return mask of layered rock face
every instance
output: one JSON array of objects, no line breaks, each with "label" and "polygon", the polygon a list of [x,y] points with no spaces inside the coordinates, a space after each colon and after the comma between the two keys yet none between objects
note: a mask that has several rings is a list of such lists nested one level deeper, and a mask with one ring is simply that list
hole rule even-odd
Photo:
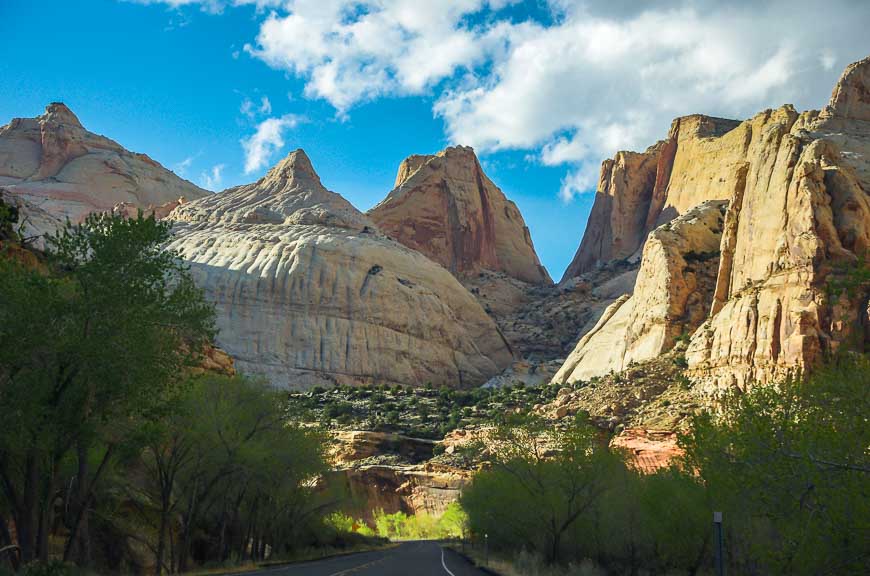
[{"label": "layered rock face", "polygon": [[566,384],[623,369],[633,363],[653,358],[671,349],[679,336],[693,331],[706,319],[711,303],[719,257],[719,247],[727,201],[708,201],[654,230],[645,243],[641,265],[632,296],[624,295],[611,304],[593,328],[585,334],[553,379],[555,383]]},{"label": "layered rock face", "polygon": [[606,306],[615,298],[632,289],[636,271],[617,264],[604,271],[598,270],[572,282],[556,285],[534,285],[509,277],[502,273],[482,272],[475,276],[465,278],[463,283],[497,323],[502,333],[519,356],[535,363],[565,358],[574,347],[587,325],[591,326]]},{"label": "layered rock face", "polygon": [[622,450],[628,455],[632,464],[642,473],[651,474],[670,466],[684,454],[683,450],[679,447],[677,433],[666,430],[648,430],[640,428],[632,428],[624,430],[620,435],[613,438],[610,443],[611,448]]},{"label": "layered rock face", "polygon": [[382,236],[368,218],[350,205],[342,196],[325,190],[305,153],[297,149],[255,184],[238,187],[178,206],[169,216],[176,222],[171,246],[191,265],[194,278],[217,307],[218,344],[233,356],[239,371],[265,375],[274,385],[302,388],[314,385],[375,383],[381,384],[469,386],[481,384],[511,363],[513,354],[494,324],[469,292],[447,271],[420,254]]},{"label": "layered rock face", "polygon": [[372,524],[374,511],[381,510],[387,513],[426,514],[436,516],[442,514],[451,503],[458,500],[461,490],[471,479],[472,471],[432,461],[434,447],[441,442],[379,432],[361,431],[343,431],[335,434],[332,453],[335,469],[328,478],[328,482],[342,484],[352,501],[366,504],[361,510],[348,510],[352,513],[359,514],[368,522]]},{"label": "layered rock face", "polygon": [[867,160],[870,153],[870,57],[849,67],[835,89],[830,103],[821,114],[810,110],[798,116],[792,110],[767,147],[759,148],[749,161],[745,187],[734,199],[728,213],[722,243],[722,255],[711,318],[693,335],[687,354],[691,376],[706,383],[706,392],[713,394],[734,385],[742,387],[754,381],[768,381],[816,364],[826,351],[832,351],[848,340],[862,348],[866,340],[868,295],[865,288],[850,297],[845,295],[833,302],[826,285],[844,267],[848,269],[866,258],[870,244],[870,173]]},{"label": "layered rock face", "polygon": [[[693,333],[686,355],[690,374],[707,394],[715,394],[730,387],[774,380],[796,370],[813,366],[829,351],[850,339],[863,347],[867,325],[867,293],[830,299],[827,281],[865,258],[870,244],[870,87],[870,58],[849,66],[835,89],[830,104],[821,112],[798,113],[790,106],[763,112],[742,123],[693,116],[676,120],[669,138],[646,152],[647,161],[607,161],[602,170],[603,183],[590,224],[574,264],[575,271],[598,266],[609,258],[625,258],[637,240],[618,232],[623,222],[669,225],[654,230],[646,240],[634,294],[611,305],[596,327],[584,337],[554,380],[563,383],[616,370],[669,349],[681,329]],[[638,172],[612,178],[621,164]],[[608,360],[596,359],[615,349]],[[627,213],[613,206],[632,206]],[[683,265],[695,261],[694,271]],[[669,229],[676,235],[662,236]]]},{"label": "layered rock face", "polygon": [[0,195],[20,207],[26,236],[38,236],[55,230],[67,220],[79,222],[89,213],[96,211],[111,211],[118,203],[133,209],[149,209],[176,201],[180,198],[194,199],[206,196],[208,192],[177,176],[144,154],[130,152],[112,140],[87,131],[72,111],[62,103],[51,103],[42,116],[34,118],[17,118],[0,128]]},{"label": "layered rock face", "polygon": [[611,160],[606,160],[602,165],[596,198],[578,251],[564,274],[562,282],[583,274],[609,261],[633,258],[637,260],[649,232],[706,200],[727,200],[735,187],[739,187],[739,166],[753,135],[746,129],[734,131],[740,124],[736,121],[697,115],[675,119],[668,137],[642,153],[620,152]]},{"label": "layered rock face", "polygon": [[396,465],[364,464],[335,471],[330,474],[330,482],[343,482],[346,490],[354,501],[365,502],[365,507],[359,511],[366,522],[373,523],[374,512],[381,510],[388,514],[402,512],[409,515],[424,514],[440,517],[451,503],[458,501],[462,488],[470,482],[473,475],[471,471],[433,463],[425,463],[414,465]]},{"label": "layered rock face", "polygon": [[460,277],[486,270],[504,273],[510,277],[534,284],[551,283],[550,277],[536,255],[529,232],[518,209],[484,173],[471,147],[451,147],[433,156],[414,155],[406,159],[399,167],[395,187],[383,201],[369,211],[368,215],[386,234],[413,249],[419,251]]}]

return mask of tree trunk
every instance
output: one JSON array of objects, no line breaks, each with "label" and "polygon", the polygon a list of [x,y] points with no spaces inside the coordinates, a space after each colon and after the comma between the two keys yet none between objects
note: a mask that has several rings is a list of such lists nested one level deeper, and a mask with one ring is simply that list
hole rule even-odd
[{"label": "tree trunk", "polygon": [[559,557],[559,552],[561,536],[561,533],[556,533],[553,537],[551,553],[550,563],[555,565],[558,561]]},{"label": "tree trunk", "polygon": [[165,499],[161,508],[158,538],[158,544],[156,554],[156,564],[155,569],[157,576],[161,576],[163,569],[164,555],[165,557],[166,537],[167,513],[165,502]]},{"label": "tree trunk", "polygon": [[91,558],[89,524],[88,497],[88,482],[89,474],[88,447],[83,441],[78,443],[78,477],[77,504],[79,508],[79,517],[78,528],[72,536],[75,540],[76,546],[76,561],[79,566],[86,567],[90,565]]},{"label": "tree trunk", "polygon": [[[13,545],[12,537],[5,517],[0,516],[0,548]],[[18,571],[20,566],[19,557],[19,551],[11,550],[6,554],[14,573]],[[2,562],[3,558],[0,558],[0,562]]]},{"label": "tree trunk", "polygon": [[190,549],[191,526],[196,514],[196,509],[198,505],[198,480],[196,480],[188,501],[187,511],[183,519],[184,525],[179,543],[178,560],[178,572],[180,573],[188,571],[188,561]]},{"label": "tree trunk", "polygon": [[36,517],[38,509],[37,502],[38,468],[36,452],[31,450],[25,458],[25,479],[23,505],[16,515],[16,528],[21,554],[22,563],[26,564],[34,560],[36,556]]}]

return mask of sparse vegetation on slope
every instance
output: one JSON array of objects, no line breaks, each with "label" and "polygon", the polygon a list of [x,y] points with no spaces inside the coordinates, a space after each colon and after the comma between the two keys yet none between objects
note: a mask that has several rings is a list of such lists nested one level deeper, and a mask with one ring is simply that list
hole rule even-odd
[{"label": "sparse vegetation on slope", "polygon": [[498,420],[508,413],[530,411],[534,406],[553,400],[559,388],[547,385],[539,388],[528,388],[524,386],[462,390],[443,387],[437,389],[430,386],[420,388],[380,386],[316,388],[306,392],[290,392],[288,410],[295,417],[317,421],[333,429],[385,431],[419,438],[440,439],[451,430],[488,425]]}]

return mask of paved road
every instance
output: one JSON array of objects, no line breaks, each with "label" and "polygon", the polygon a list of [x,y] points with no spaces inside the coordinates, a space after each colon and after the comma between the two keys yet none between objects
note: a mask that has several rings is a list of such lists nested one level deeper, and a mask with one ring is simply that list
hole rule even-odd
[{"label": "paved road", "polygon": [[485,573],[475,568],[464,559],[452,551],[441,547],[437,542],[430,541],[405,542],[394,548],[381,551],[359,553],[317,561],[271,568],[255,572],[246,573],[246,576],[431,576],[483,576]]}]

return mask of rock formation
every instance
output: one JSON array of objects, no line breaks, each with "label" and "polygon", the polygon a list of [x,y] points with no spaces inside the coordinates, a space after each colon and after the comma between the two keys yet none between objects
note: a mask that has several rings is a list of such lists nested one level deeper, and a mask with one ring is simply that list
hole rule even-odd
[{"label": "rock formation", "polygon": [[208,192],[177,176],[144,154],[131,153],[112,140],[87,131],[72,111],[62,103],[51,103],[43,115],[33,118],[16,118],[0,129],[0,195],[20,208],[26,236],[38,236],[52,231],[69,219],[75,223],[94,211],[112,211],[113,207],[123,203],[133,209],[155,207],[184,198],[193,199],[205,196]]},{"label": "rock formation", "polygon": [[651,147],[645,153],[619,152],[614,159],[603,162],[597,193],[580,248],[563,276],[563,282],[609,261],[640,256],[640,251],[649,232],[706,200],[727,200],[735,188],[741,186],[739,168],[754,136],[759,138],[763,125],[753,133],[748,125],[742,125],[737,121],[698,115],[677,118],[673,123],[668,138]]},{"label": "rock formation", "polygon": [[373,383],[381,384],[469,386],[481,384],[512,363],[512,352],[495,325],[468,291],[447,271],[420,254],[382,236],[368,218],[339,195],[325,189],[304,152],[297,149],[259,181],[180,205],[169,215],[176,223],[171,247],[190,263],[194,277],[217,307],[219,335],[216,343],[233,356],[239,371],[266,375],[275,386],[303,387],[318,385]]},{"label": "rock formation", "polygon": [[676,460],[683,456],[684,452],[679,446],[677,433],[667,430],[649,430],[641,428],[629,428],[613,438],[610,443],[611,448],[625,451],[631,463],[642,473],[651,474],[668,467]]},{"label": "rock formation", "polygon": [[350,513],[360,514],[370,524],[377,509],[387,513],[426,514],[437,516],[443,513],[450,503],[457,501],[461,490],[471,479],[472,471],[432,460],[434,449],[440,442],[388,433],[352,430],[334,432],[332,455],[334,470],[327,479],[333,486],[337,483],[343,486],[353,502],[365,503],[361,510],[349,510]]},{"label": "rock formation", "polygon": [[558,285],[532,285],[501,273],[485,272],[464,279],[463,283],[471,292],[495,321],[511,346],[520,357],[536,362],[564,359],[575,346],[586,325],[594,322],[606,306],[615,298],[632,289],[636,271],[616,263],[605,270],[597,270],[573,281]]},{"label": "rock formation", "polygon": [[403,244],[424,254],[461,278],[485,270],[504,273],[511,277],[533,284],[551,283],[550,277],[539,261],[534,249],[529,232],[518,209],[484,173],[471,147],[450,147],[433,156],[410,155],[399,167],[395,187],[383,201],[369,211],[368,215],[385,233]]},{"label": "rock formation", "polygon": [[585,334],[553,379],[555,383],[563,384],[621,370],[633,363],[653,358],[671,349],[682,334],[693,332],[707,317],[711,304],[719,258],[719,247],[727,201],[707,201],[652,232],[644,245],[642,261],[632,296],[624,295],[611,304],[593,328]]},{"label": "rock formation", "polygon": [[710,319],[693,335],[687,354],[691,376],[707,384],[706,392],[715,393],[732,386],[780,378],[797,368],[812,368],[824,355],[850,340],[861,348],[866,341],[868,296],[865,285],[853,295],[831,299],[827,281],[866,258],[870,244],[870,158],[870,58],[849,66],[835,88],[829,105],[821,112],[810,111],[799,115],[785,108],[780,129],[773,132],[766,145],[749,154],[745,188],[737,192],[727,215],[715,298]]},{"label": "rock formation", "polygon": [[333,482],[344,482],[345,489],[353,501],[366,503],[360,511],[365,522],[372,523],[374,512],[381,510],[388,514],[402,512],[409,515],[426,514],[440,517],[451,503],[458,501],[462,488],[469,483],[473,475],[473,471],[432,463],[418,464],[360,464],[332,472],[328,481]]},{"label": "rock formation", "polygon": [[[704,385],[700,389],[711,394],[733,386],[780,378],[796,369],[812,367],[828,352],[850,339],[863,346],[867,326],[867,293],[831,299],[827,281],[866,258],[870,241],[870,65],[870,57],[849,67],[836,87],[829,105],[822,111],[797,112],[790,106],[767,110],[742,123],[696,116],[677,119],[668,139],[649,149],[643,156],[622,154],[604,164],[599,192],[582,245],[566,278],[613,259],[631,257],[647,237],[645,231],[667,221],[681,239],[663,237],[661,226],[648,235],[634,292],[611,306],[593,330],[583,338],[554,381],[570,381],[624,368],[632,360],[649,358],[672,347],[678,330],[695,328],[686,355],[691,377]],[[714,227],[688,225],[693,218],[700,223],[698,210],[719,210],[727,204],[723,220]],[[716,269],[685,273],[689,257]],[[616,350],[613,361],[595,359],[606,351]],[[642,223],[639,234],[626,233]],[[702,319],[698,307],[708,307]]]}]

